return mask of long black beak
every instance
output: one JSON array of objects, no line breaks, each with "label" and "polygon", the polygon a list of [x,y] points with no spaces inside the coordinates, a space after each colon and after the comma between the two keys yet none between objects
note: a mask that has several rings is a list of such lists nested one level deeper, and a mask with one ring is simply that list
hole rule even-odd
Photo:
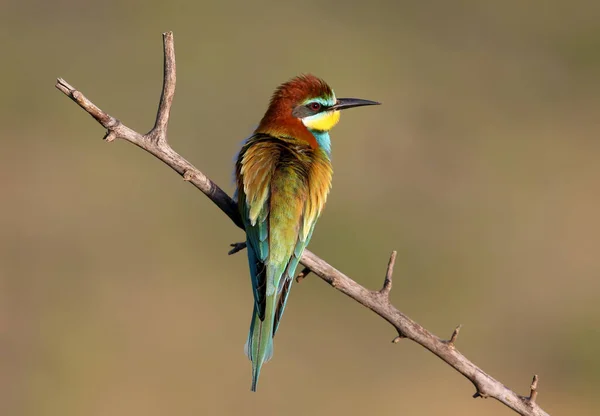
[{"label": "long black beak", "polygon": [[373,101],[361,99],[351,98],[339,98],[336,103],[329,110],[339,110],[351,108],[355,107],[375,105],[380,105],[381,103]]}]

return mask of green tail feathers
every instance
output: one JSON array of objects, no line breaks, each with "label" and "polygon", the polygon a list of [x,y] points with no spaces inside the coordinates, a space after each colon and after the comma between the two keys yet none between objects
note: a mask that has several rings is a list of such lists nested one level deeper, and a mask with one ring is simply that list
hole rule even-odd
[{"label": "green tail feathers", "polygon": [[247,341],[245,345],[245,353],[252,362],[252,381],[251,390],[255,392],[257,387],[258,380],[262,365],[272,357],[273,353],[273,331],[276,305],[277,299],[277,295],[272,295],[266,297],[265,319],[261,321],[255,306],[254,307],[253,316]]}]

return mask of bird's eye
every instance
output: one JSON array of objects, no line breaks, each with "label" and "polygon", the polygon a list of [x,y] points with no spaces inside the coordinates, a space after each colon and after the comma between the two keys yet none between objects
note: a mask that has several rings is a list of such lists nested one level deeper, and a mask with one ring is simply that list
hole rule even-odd
[{"label": "bird's eye", "polygon": [[310,109],[314,111],[319,111],[321,108],[321,104],[317,102],[313,102],[309,104]]}]

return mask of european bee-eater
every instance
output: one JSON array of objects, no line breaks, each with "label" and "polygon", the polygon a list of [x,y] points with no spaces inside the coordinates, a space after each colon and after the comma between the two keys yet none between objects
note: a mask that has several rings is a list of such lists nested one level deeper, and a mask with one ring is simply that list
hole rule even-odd
[{"label": "european bee-eater", "polygon": [[238,155],[235,171],[238,205],[245,226],[248,257],[254,300],[254,309],[245,351],[252,362],[252,381],[251,390],[255,392],[262,365],[271,358],[273,351],[273,339],[281,319],[299,260],[312,235],[317,220],[325,204],[331,185],[332,176],[330,130],[339,122],[341,110],[354,107],[380,104],[373,101],[350,98],[337,98],[331,88],[322,80],[312,75],[303,75],[292,79],[278,87],[272,96],[267,111],[253,134],[245,141]]}]

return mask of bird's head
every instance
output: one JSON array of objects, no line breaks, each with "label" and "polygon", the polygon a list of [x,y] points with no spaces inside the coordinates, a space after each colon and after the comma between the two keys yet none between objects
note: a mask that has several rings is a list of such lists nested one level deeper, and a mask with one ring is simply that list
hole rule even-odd
[{"label": "bird's head", "polygon": [[322,132],[328,131],[338,123],[340,118],[340,111],[348,108],[381,104],[374,101],[352,98],[337,98],[331,88],[321,79],[313,75],[308,74],[296,77],[279,86],[274,92],[268,109],[259,127],[265,127],[279,123],[288,125],[301,122],[308,130]]}]

